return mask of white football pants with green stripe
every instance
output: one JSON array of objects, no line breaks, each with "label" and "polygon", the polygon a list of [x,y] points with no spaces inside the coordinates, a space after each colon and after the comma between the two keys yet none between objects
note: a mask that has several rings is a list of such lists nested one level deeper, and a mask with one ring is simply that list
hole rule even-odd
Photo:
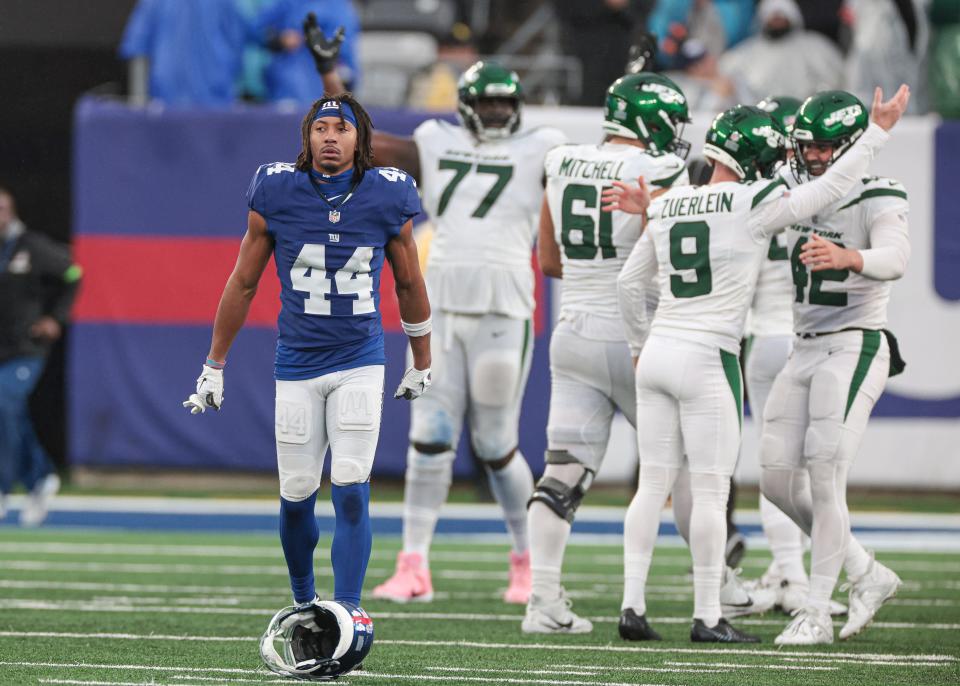
[{"label": "white football pants with green stripe", "polygon": [[522,396],[529,372],[533,345],[532,322],[494,314],[463,314],[435,310],[432,317],[431,353],[432,357],[432,384],[428,392],[411,404],[412,413],[406,477],[404,520],[404,551],[425,554],[429,547],[440,508],[446,499],[452,476],[452,466],[464,421],[468,422],[473,452],[486,464],[492,492],[504,510],[507,526],[513,536],[515,551],[526,550],[526,502],[533,490],[533,479],[526,461],[518,449],[518,427]]},{"label": "white football pants with green stripe", "polygon": [[667,336],[653,332],[645,343],[637,366],[637,431],[641,467],[638,491],[628,509],[625,522],[625,584],[623,608],[630,607],[642,614],[645,610],[644,587],[659,526],[660,513],[685,458],[689,468],[692,505],[690,520],[690,543],[694,575],[694,617],[713,627],[721,617],[719,594],[726,540],[726,507],[730,477],[733,473],[739,452],[742,403],[742,380],[737,356],[716,346]]},{"label": "white football pants with green stripe", "polygon": [[847,472],[856,455],[872,409],[882,393],[888,375],[889,349],[882,331],[851,330],[806,339],[798,337],[791,357],[775,381],[766,403],[761,443],[762,493],[794,520],[812,538],[810,604],[817,609],[825,609],[842,566],[846,565],[848,576],[861,570],[867,554],[851,535],[846,499]]}]

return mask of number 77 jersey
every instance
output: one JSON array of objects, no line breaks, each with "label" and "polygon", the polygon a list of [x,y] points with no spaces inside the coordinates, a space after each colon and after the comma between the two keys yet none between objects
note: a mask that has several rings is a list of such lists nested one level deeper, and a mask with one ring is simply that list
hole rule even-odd
[{"label": "number 77 jersey", "polygon": [[427,120],[413,132],[420,160],[423,203],[435,226],[435,234],[430,247],[426,276],[432,306],[442,310],[470,314],[496,313],[515,318],[528,319],[534,308],[534,284],[530,261],[536,230],[534,223],[542,198],[543,160],[549,150],[565,141],[561,131],[546,127],[522,131],[505,139],[477,142],[465,128],[437,120]]}]

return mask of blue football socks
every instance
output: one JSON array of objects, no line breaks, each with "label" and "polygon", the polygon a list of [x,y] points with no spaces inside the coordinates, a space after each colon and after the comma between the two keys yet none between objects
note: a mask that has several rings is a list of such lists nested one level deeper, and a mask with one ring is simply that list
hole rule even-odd
[{"label": "blue football socks", "polygon": [[335,530],[331,551],[331,558],[334,574],[334,600],[359,605],[363,583],[372,545],[372,534],[368,510],[369,504],[369,482],[359,484],[353,484],[342,486],[332,485],[332,497],[336,518]]},{"label": "blue football socks", "polygon": [[[280,538],[289,573],[291,586],[295,602],[299,604],[312,601],[316,597],[313,567],[313,554],[319,538],[319,530],[314,512],[317,493],[316,491],[306,499],[298,502],[287,500],[281,497],[280,520]],[[367,550],[369,551],[369,526]]]}]

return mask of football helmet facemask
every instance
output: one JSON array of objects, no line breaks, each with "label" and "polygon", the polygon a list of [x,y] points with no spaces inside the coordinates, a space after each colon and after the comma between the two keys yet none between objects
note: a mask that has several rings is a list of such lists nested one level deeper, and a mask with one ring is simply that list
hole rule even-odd
[{"label": "football helmet facemask", "polygon": [[606,134],[641,140],[647,149],[657,152],[672,152],[686,158],[691,145],[682,138],[684,124],[691,121],[686,98],[679,86],[670,79],[660,74],[642,72],[624,76],[616,80],[608,89],[606,98],[603,128]]},{"label": "football helmet facemask", "polygon": [[[488,61],[478,61],[465,71],[458,83],[458,116],[462,125],[482,141],[495,140],[507,138],[520,128],[523,91],[519,79],[516,73],[494,62]],[[491,106],[483,107],[480,102],[489,99]],[[494,102],[504,103],[506,107],[495,107]]]},{"label": "football helmet facemask", "polygon": [[770,176],[785,158],[786,134],[775,118],[757,107],[738,105],[718,115],[708,129],[703,155],[715,162],[720,162],[731,169],[744,181],[751,181]]},{"label": "football helmet facemask", "polygon": [[791,135],[795,151],[796,167],[800,173],[808,173],[802,150],[805,143],[827,144],[833,147],[833,151],[828,166],[838,159],[866,130],[869,124],[867,107],[855,96],[845,91],[824,91],[806,99],[798,110]]},{"label": "football helmet facemask", "polygon": [[316,600],[310,603],[284,608],[273,617],[260,641],[260,654],[267,668],[280,675],[305,680],[332,680],[355,669],[369,652],[373,643],[374,633],[372,620],[362,608],[344,602]]}]

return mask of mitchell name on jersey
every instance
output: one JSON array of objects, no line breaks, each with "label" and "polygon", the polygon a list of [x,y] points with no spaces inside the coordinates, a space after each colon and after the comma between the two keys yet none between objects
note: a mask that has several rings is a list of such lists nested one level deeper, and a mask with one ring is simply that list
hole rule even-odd
[{"label": "mitchell name on jersey", "polygon": [[[875,218],[887,213],[907,214],[909,210],[906,190],[902,184],[892,179],[868,175],[845,197],[829,206],[804,223],[787,227],[787,247],[792,271],[794,324],[797,333],[821,333],[838,331],[847,328],[881,329],[887,325],[887,308],[892,282],[871,279],[849,270],[826,270],[814,272],[799,261],[801,250],[812,232],[849,249],[871,249],[869,232]],[[791,169],[782,169],[779,176],[789,188],[799,184]]]},{"label": "mitchell name on jersey", "polygon": [[292,163],[272,163],[259,167],[247,192],[248,207],[262,215],[275,242],[274,257],[281,288],[281,308],[275,366],[275,378],[283,380],[309,379],[334,371],[385,363],[379,289],[386,244],[399,233],[406,222],[420,212],[420,200],[412,177],[399,169],[375,168],[368,170],[348,198],[332,210],[308,172],[297,171]]},{"label": "mitchell name on jersey", "polygon": [[545,159],[546,191],[557,244],[560,250],[563,267],[560,318],[569,322],[577,333],[592,340],[620,341],[625,339],[617,298],[617,276],[642,231],[642,216],[620,212],[603,212],[600,207],[602,191],[614,181],[634,183],[640,175],[654,186],[661,188],[689,183],[684,161],[676,155],[651,153],[632,145],[604,143],[599,145],[568,145],[557,147]]},{"label": "mitchell name on jersey", "polygon": [[539,128],[521,131],[505,139],[479,142],[465,129],[440,120],[429,120],[418,127],[413,136],[419,152],[424,207],[436,226],[425,273],[432,306],[445,311],[472,314],[495,313],[522,319],[530,317],[534,307],[534,281],[531,265],[531,252],[536,230],[535,222],[542,198],[542,174],[544,158],[549,150],[566,141],[561,131],[550,128]]}]

